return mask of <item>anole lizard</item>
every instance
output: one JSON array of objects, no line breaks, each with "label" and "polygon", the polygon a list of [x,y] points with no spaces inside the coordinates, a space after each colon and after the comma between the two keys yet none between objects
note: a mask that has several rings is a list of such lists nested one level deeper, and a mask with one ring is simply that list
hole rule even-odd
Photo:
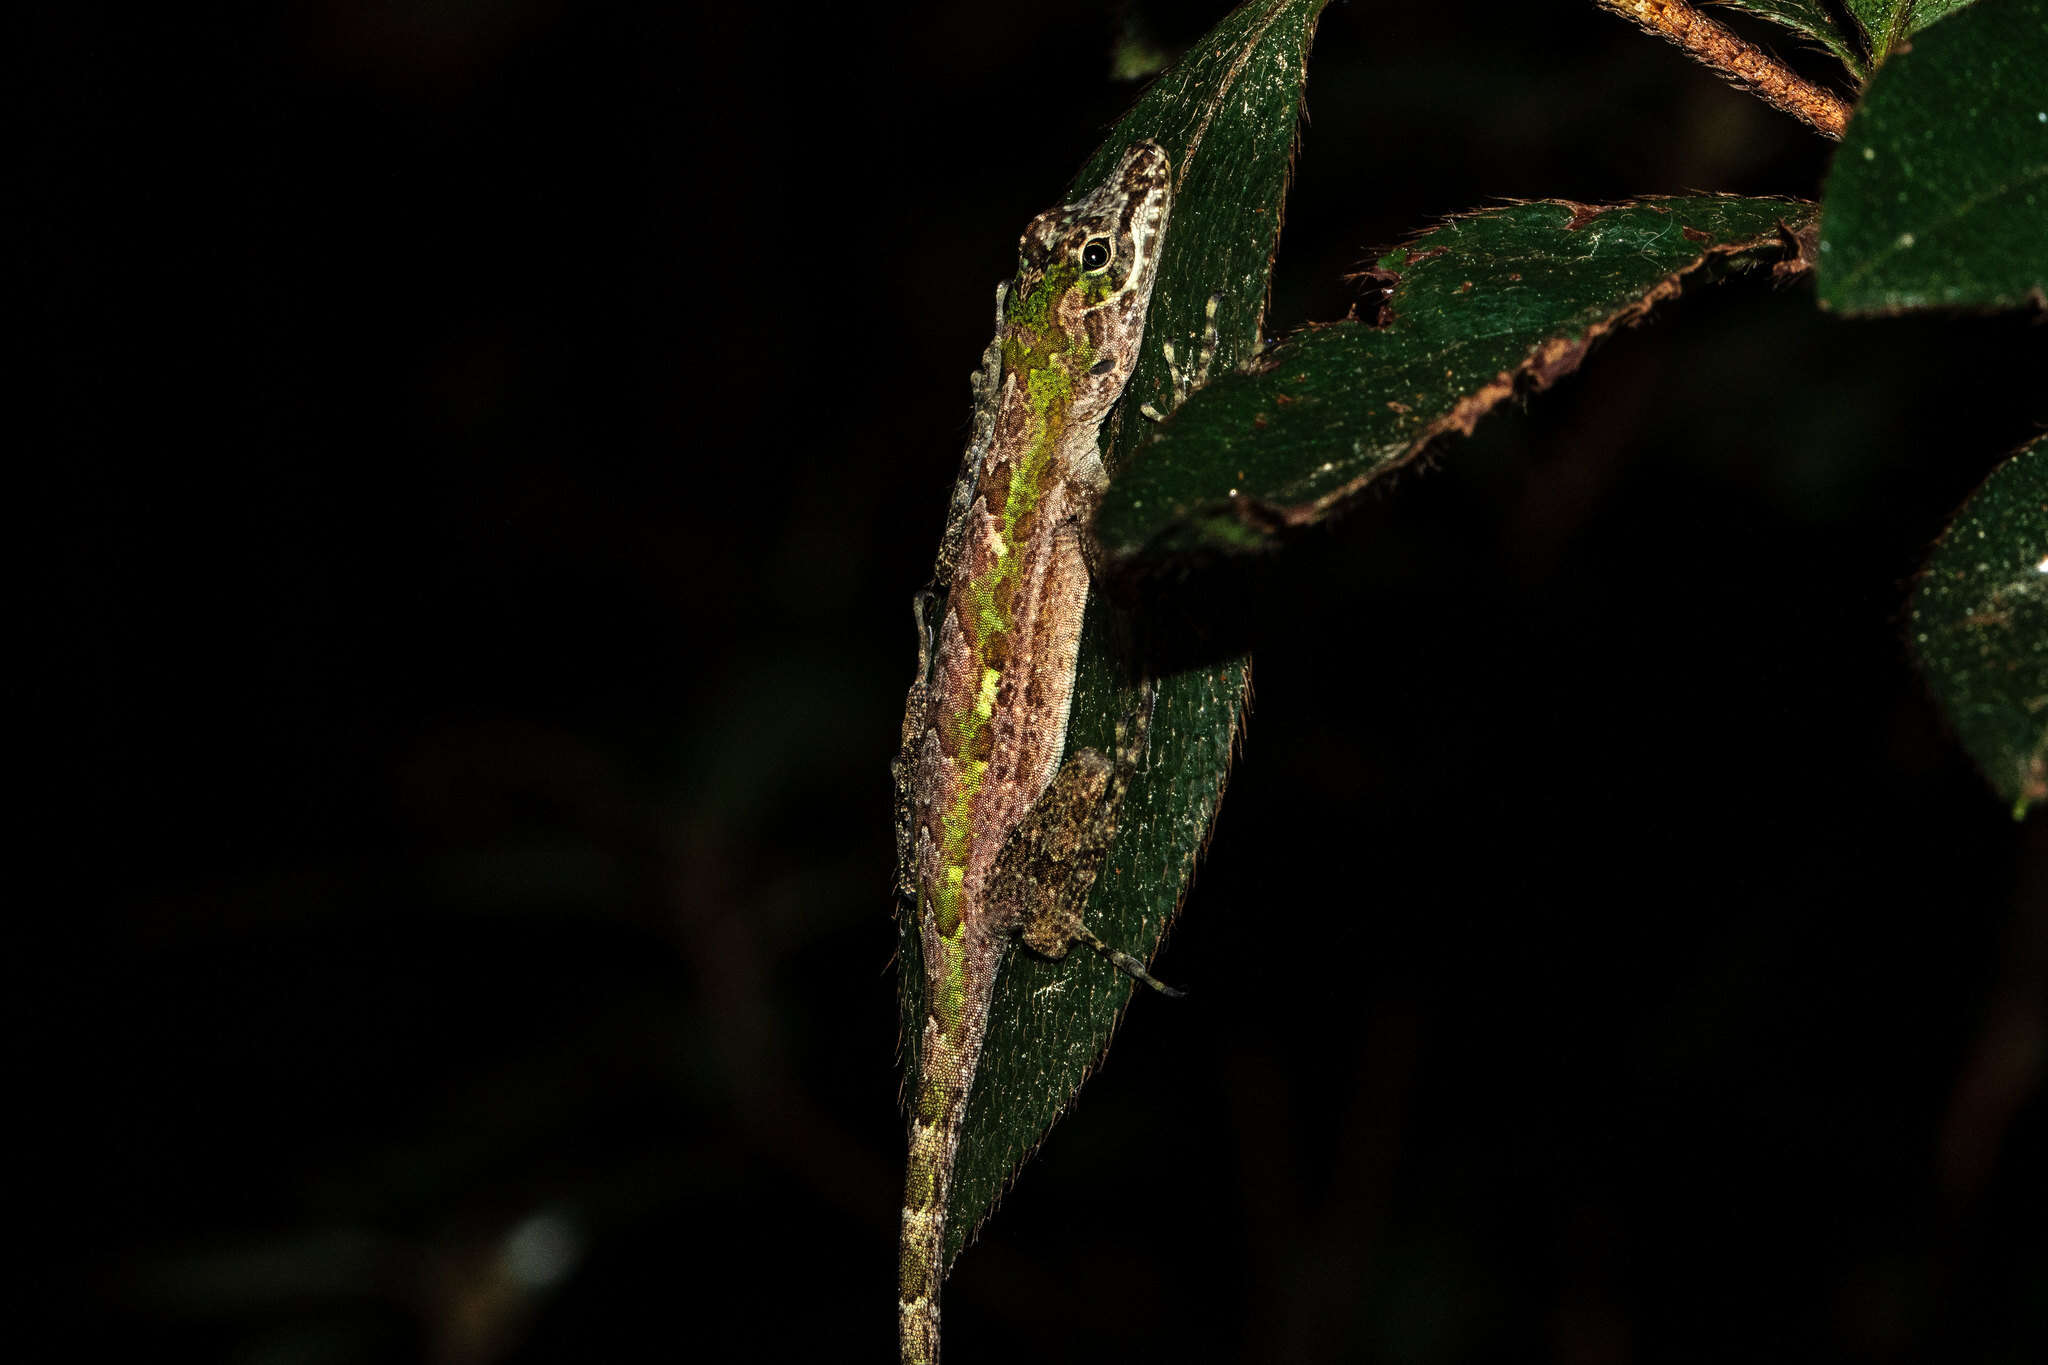
[{"label": "anole lizard", "polygon": [[975,377],[976,423],[952,500],[932,586],[917,599],[920,655],[896,763],[899,901],[916,906],[922,948],[925,1006],[910,1119],[899,1282],[900,1349],[906,1365],[937,1361],[946,1211],[963,1118],[980,1056],[997,968],[1013,937],[1052,958],[1083,942],[1138,979],[1163,990],[1138,961],[1107,946],[1082,924],[1081,912],[1116,827],[1117,810],[1146,745],[1150,699],[1117,727],[1114,755],[1083,748],[1061,764],[1089,581],[1083,526],[1106,481],[1097,435],[1138,360],[1170,207],[1170,162],[1158,144],[1141,140],[1081,201],[1043,213],[1022,233],[1017,277],[997,292],[996,331]]}]

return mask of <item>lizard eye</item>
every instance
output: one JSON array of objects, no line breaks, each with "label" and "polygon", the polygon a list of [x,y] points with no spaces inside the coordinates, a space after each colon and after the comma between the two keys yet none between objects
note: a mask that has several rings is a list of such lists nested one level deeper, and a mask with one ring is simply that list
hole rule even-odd
[{"label": "lizard eye", "polygon": [[1111,258],[1110,244],[1106,238],[1096,238],[1087,242],[1082,251],[1081,258],[1084,269],[1091,272],[1099,270],[1107,266]]}]

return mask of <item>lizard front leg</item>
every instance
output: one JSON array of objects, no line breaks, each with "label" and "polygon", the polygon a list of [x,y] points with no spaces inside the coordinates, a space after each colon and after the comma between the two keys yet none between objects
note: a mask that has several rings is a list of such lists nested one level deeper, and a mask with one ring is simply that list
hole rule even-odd
[{"label": "lizard front leg", "polygon": [[1207,383],[1220,340],[1216,317],[1221,298],[1221,294],[1211,294],[1206,302],[1204,312],[1204,328],[1200,345],[1194,365],[1184,371],[1179,364],[1173,343],[1170,339],[1162,342],[1162,353],[1168,367],[1171,396],[1167,410],[1164,414],[1149,402],[1141,405],[1140,413],[1154,422],[1162,422],[1185,401],[1190,394]]}]

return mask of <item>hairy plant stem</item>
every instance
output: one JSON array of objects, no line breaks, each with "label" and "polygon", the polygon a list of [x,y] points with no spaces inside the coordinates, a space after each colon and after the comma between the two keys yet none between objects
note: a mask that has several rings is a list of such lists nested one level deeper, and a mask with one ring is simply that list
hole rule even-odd
[{"label": "hairy plant stem", "polygon": [[1594,0],[1597,4],[1672,42],[1733,83],[1750,90],[1773,107],[1801,119],[1827,137],[1841,139],[1852,105],[1835,93],[1811,83],[1701,11],[1688,0]]}]

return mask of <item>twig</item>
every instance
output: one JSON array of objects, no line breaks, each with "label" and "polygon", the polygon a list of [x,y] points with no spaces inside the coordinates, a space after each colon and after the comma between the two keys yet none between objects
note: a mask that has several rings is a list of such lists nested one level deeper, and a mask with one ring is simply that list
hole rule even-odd
[{"label": "twig", "polygon": [[1780,110],[1803,120],[1827,137],[1841,139],[1852,106],[1838,95],[1811,83],[1696,8],[1689,0],[1594,0],[1598,4],[1677,45],[1705,65]]}]

